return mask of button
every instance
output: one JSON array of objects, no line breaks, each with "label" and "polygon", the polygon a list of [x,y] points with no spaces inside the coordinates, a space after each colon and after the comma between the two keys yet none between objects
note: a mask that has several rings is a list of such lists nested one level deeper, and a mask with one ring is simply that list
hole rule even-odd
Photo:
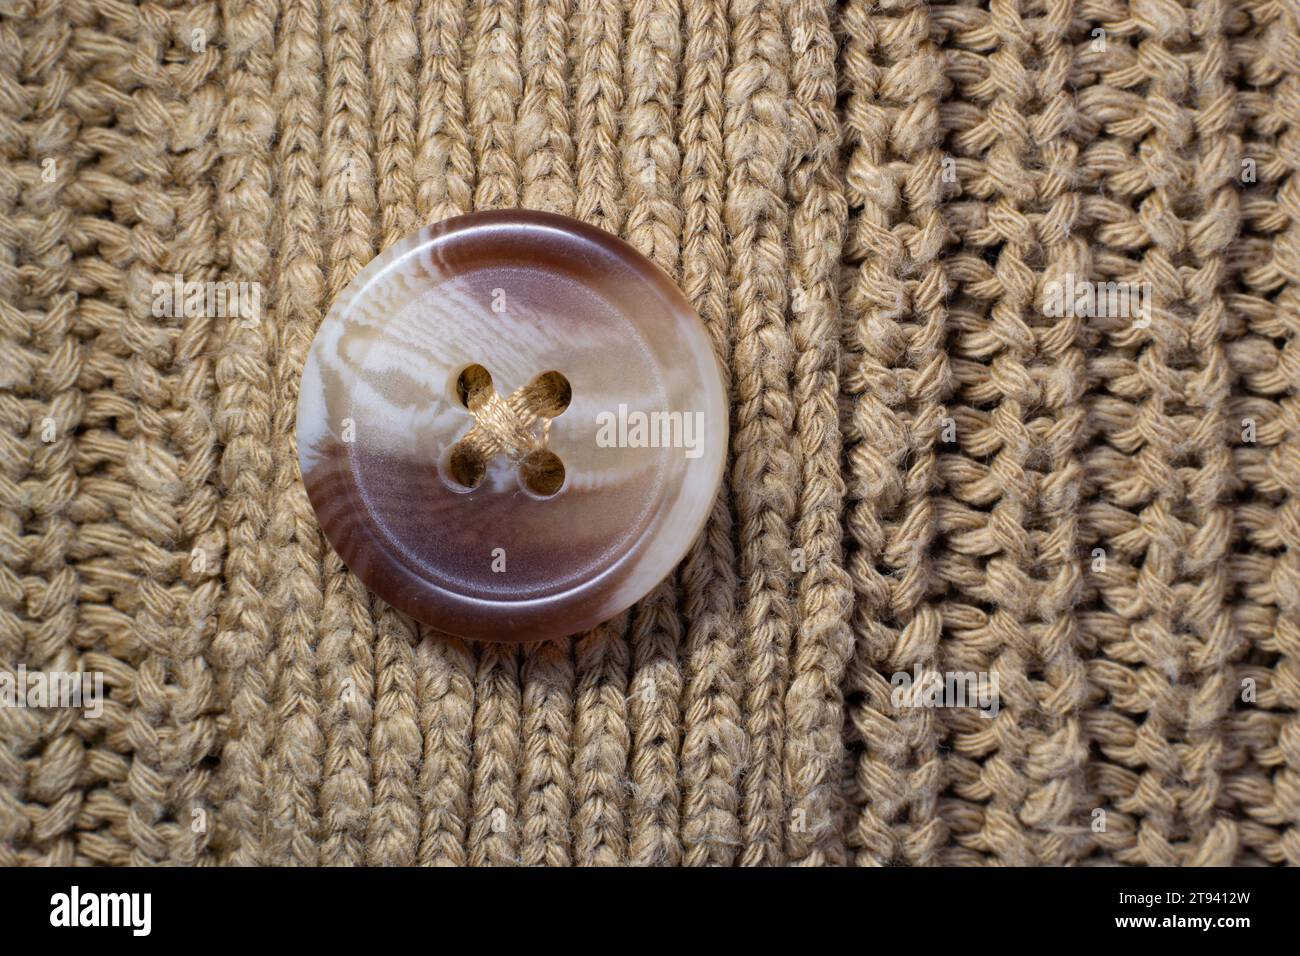
[{"label": "button", "polygon": [[296,432],[305,487],[328,541],[364,584],[393,606],[422,622],[464,638],[527,642],[590,629],[634,604],[673,570],[702,529],[720,484],[727,446],[728,410],[723,382],[706,330],[682,294],[657,267],[620,239],[568,217],[511,209],[452,218],[401,240],[367,265],[336,300],[314,339],[303,373]]}]

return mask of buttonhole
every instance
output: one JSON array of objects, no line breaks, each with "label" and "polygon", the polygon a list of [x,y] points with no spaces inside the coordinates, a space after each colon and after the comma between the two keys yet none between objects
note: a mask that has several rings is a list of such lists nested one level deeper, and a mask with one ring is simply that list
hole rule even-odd
[{"label": "buttonhole", "polygon": [[439,472],[444,478],[444,482],[451,490],[462,493],[473,491],[482,483],[486,473],[486,464],[480,452],[470,444],[462,441],[453,445],[445,455]]},{"label": "buttonhole", "polygon": [[564,484],[565,476],[564,465],[557,455],[546,449],[536,449],[525,456],[521,461],[519,467],[519,480],[523,488],[537,497],[548,498],[556,494]]},{"label": "buttonhole", "polygon": [[492,377],[485,367],[479,364],[471,364],[462,370],[456,378],[456,394],[459,401],[464,407],[472,409],[478,407],[492,394],[493,386]]},{"label": "buttonhole", "polygon": [[528,407],[538,417],[551,419],[555,418],[565,411],[571,402],[572,394],[571,386],[566,377],[559,372],[553,370],[544,372],[533,379],[527,387]]}]

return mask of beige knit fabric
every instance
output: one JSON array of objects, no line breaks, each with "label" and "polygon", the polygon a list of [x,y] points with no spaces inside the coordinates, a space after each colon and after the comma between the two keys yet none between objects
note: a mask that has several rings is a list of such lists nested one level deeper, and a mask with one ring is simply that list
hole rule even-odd
[{"label": "beige knit fabric", "polygon": [[[910,0],[257,0],[217,3],[8,0],[0,20],[0,666],[103,672],[110,697],[99,720],[75,710],[0,708],[0,864],[1300,864],[1300,7],[1295,0],[1001,0],[930,5]],[[333,298],[374,254],[418,225],[470,210],[513,206],[567,212],[627,238],[677,279],[710,330],[734,403],[728,479],[706,531],[677,572],[628,614],[574,640],[524,648],[467,644],[430,633],[367,594],[323,541],[300,481],[293,432],[298,381],[310,339]],[[152,283],[173,278],[262,282],[262,321],[153,315]],[[999,712],[900,705],[890,679],[919,668],[980,672],[998,680]],[[1045,315],[1046,286],[1066,278],[1150,286],[1149,325],[1113,315]]]}]

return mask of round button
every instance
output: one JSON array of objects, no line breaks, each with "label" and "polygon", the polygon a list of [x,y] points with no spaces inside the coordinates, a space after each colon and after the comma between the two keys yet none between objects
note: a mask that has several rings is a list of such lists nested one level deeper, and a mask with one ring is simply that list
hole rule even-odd
[{"label": "round button", "polygon": [[529,641],[578,633],[612,617],[648,593],[682,559],[705,522],[720,484],[727,443],[727,406],[723,383],[706,331],[684,296],[658,268],[622,240],[576,220],[536,211],[480,212],[444,221],[401,240],[368,264],[338,298],[315,336],[302,376],[297,429],[300,465],[308,494],[328,541],[362,582],[397,609],[449,633],[482,640]]}]

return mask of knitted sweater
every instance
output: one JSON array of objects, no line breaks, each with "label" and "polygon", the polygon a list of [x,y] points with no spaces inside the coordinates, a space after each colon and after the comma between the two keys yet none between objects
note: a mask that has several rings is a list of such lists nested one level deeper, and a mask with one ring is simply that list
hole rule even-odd
[{"label": "knitted sweater", "polygon": [[[0,669],[99,675],[100,707],[0,706],[0,864],[1300,864],[1300,11],[1293,0],[1001,0],[928,5],[916,0],[237,0],[217,2],[9,4],[0,20]],[[627,614],[572,639],[522,647],[462,642],[417,625],[366,592],[324,541],[299,477],[293,415],[306,350],[330,302],[372,256],[420,225],[472,210],[517,206],[567,213],[626,238],[673,277],[702,317],[725,371],[733,409],[727,474],[710,522],[681,567]],[[160,288],[177,283],[239,283],[260,301],[252,322],[215,305],[157,307]]]}]

